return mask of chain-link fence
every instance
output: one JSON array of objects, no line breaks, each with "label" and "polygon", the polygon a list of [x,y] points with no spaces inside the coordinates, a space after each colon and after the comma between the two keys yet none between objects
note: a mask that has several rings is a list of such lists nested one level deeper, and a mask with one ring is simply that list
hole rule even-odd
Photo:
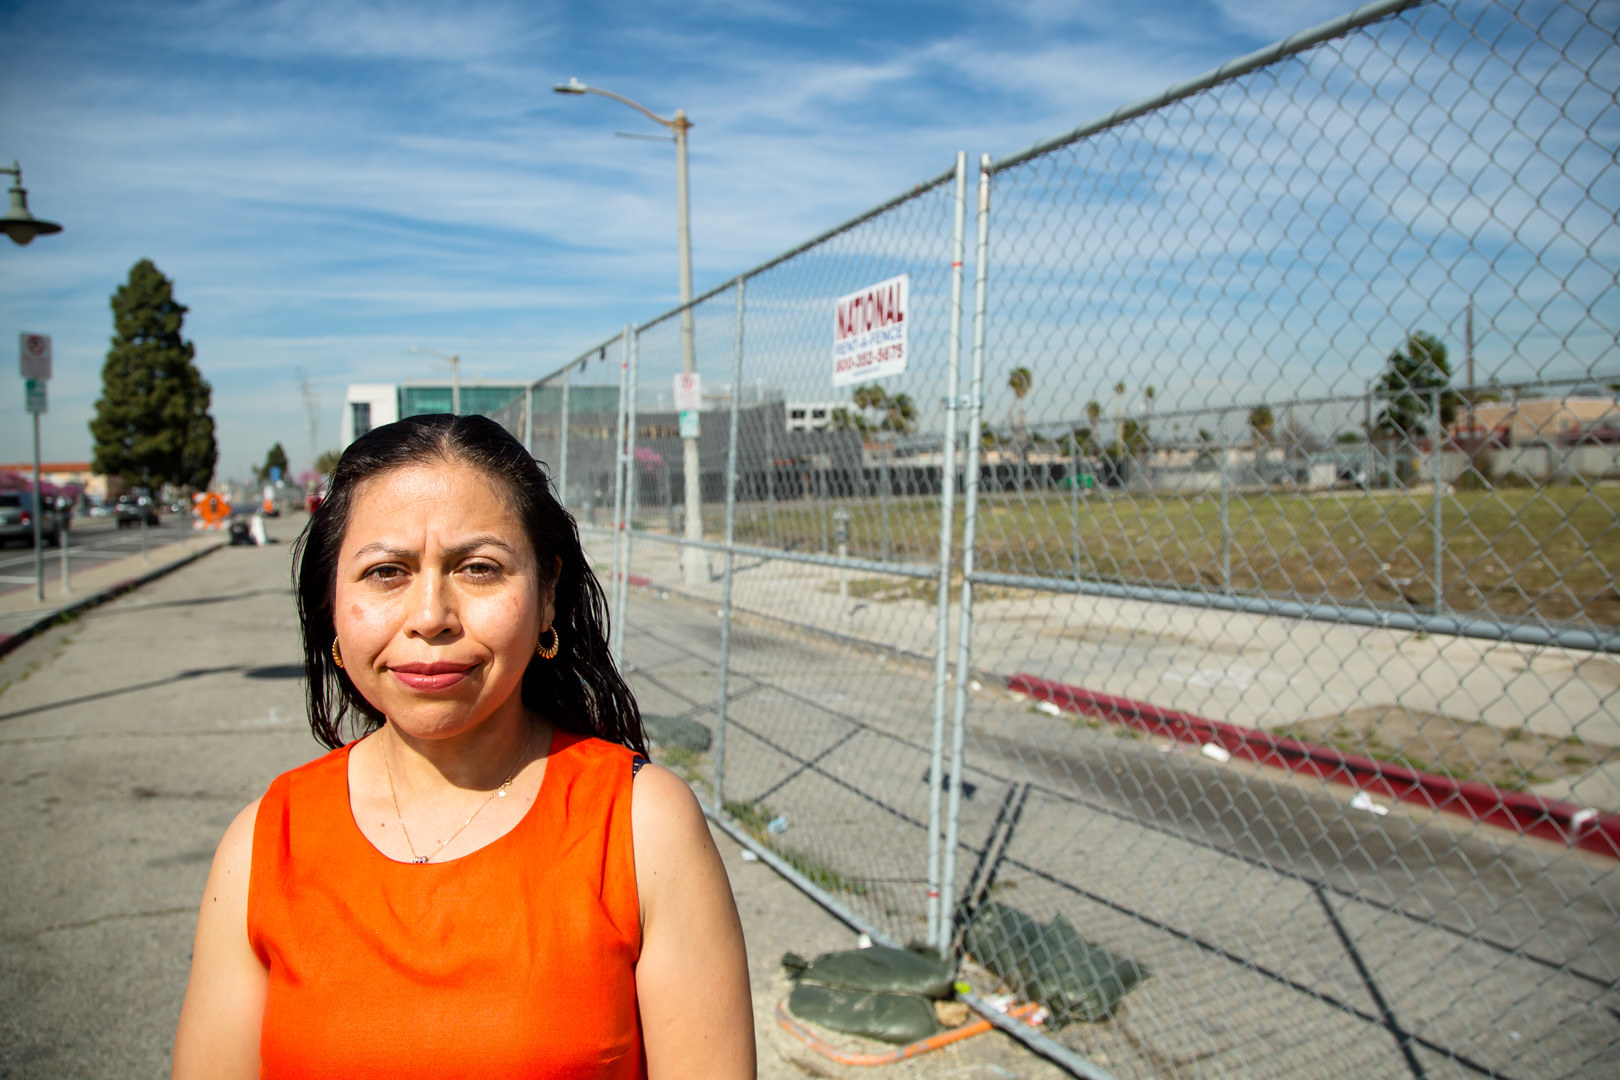
[{"label": "chain-link fence", "polygon": [[[1086,940],[1151,971],[1107,1024],[1065,1026],[1062,1039],[1122,1075],[1598,1075],[1617,1068],[1620,883],[1605,815],[1620,808],[1615,650],[1620,650],[1616,300],[1615,11],[1561,3],[1399,5],[1407,10],[991,165],[981,481],[969,504],[973,664],[1031,696],[1027,715],[982,710],[969,717],[964,775],[982,786],[961,817],[964,844],[996,843],[989,890],[1042,922],[1062,915]],[[1022,980],[1061,957],[1044,939],[1010,963]]]},{"label": "chain-link fence", "polygon": [[[613,594],[616,637],[661,755],[703,791],[717,821],[829,907],[879,938],[938,944],[964,957],[978,1008],[998,989],[1045,1002],[1045,1027],[999,1021],[1082,1076],[1606,1076],[1620,1064],[1620,260],[1616,8],[1530,1],[1511,3],[1377,3],[981,170],[976,243],[964,242],[964,165],[575,361],[532,389],[520,422],[586,530]],[[904,311],[906,368],[876,381],[839,377],[848,300],[864,294],[870,311]],[[600,407],[578,404],[589,377]]]}]

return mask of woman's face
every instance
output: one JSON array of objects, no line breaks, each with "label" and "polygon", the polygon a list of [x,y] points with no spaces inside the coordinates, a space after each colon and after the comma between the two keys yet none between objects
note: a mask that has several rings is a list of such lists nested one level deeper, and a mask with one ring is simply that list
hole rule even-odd
[{"label": "woman's face", "polygon": [[345,672],[362,695],[405,733],[418,738],[441,739],[468,732],[501,709],[521,709],[520,683],[543,628],[552,625],[552,588],[538,573],[536,556],[523,525],[493,482],[478,470],[456,461],[406,467],[378,477],[358,487],[337,565],[334,616]]}]

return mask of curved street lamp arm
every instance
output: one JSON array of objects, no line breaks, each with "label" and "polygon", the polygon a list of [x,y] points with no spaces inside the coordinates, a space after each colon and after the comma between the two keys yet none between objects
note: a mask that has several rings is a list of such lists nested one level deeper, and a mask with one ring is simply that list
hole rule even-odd
[{"label": "curved street lamp arm", "polygon": [[[678,130],[682,126],[684,118],[665,119],[632,99],[608,90],[582,84],[575,80],[565,84],[558,84],[554,89],[560,93],[571,93],[575,94],[590,93],[606,97],[637,110],[655,122],[673,131]],[[683,125],[689,127],[691,123],[687,122]]]}]

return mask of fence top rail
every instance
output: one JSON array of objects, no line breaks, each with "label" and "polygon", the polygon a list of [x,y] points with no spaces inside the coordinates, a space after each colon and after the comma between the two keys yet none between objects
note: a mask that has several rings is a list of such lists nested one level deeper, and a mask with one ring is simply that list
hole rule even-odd
[{"label": "fence top rail", "polygon": [[1226,63],[1202,75],[1175,85],[1156,95],[1136,101],[1063,134],[1043,140],[1022,151],[991,162],[984,171],[992,174],[1008,169],[1180,100],[1291,56],[1360,28],[1418,6],[1431,0],[1373,0],[1341,16],[1295,34],[1272,45]]},{"label": "fence top rail", "polygon": [[604,341],[586,350],[542,377],[533,380],[530,386],[536,388],[559,377],[572,368],[577,366],[581,367],[596,355],[601,354],[609,347],[619,342],[623,336],[623,331],[619,331]]},{"label": "fence top rail", "polygon": [[731,288],[868,221],[900,205],[948,183],[955,178],[957,167],[953,164],[949,169],[916,184],[912,188],[845,221],[727,280],[687,302],[669,309],[639,325],[637,331],[648,329],[699,305]]}]

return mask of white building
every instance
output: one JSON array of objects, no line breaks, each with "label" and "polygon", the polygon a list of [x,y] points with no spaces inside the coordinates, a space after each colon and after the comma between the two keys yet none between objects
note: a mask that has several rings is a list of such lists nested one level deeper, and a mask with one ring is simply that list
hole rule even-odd
[{"label": "white building", "polygon": [[787,401],[785,405],[786,413],[786,431],[801,431],[824,430],[830,427],[833,410],[841,407],[852,408],[846,401],[823,402]]},{"label": "white building", "polygon": [[394,384],[349,384],[346,390],[344,407],[340,423],[341,446],[347,447],[358,437],[377,427],[399,420],[399,388]]}]

